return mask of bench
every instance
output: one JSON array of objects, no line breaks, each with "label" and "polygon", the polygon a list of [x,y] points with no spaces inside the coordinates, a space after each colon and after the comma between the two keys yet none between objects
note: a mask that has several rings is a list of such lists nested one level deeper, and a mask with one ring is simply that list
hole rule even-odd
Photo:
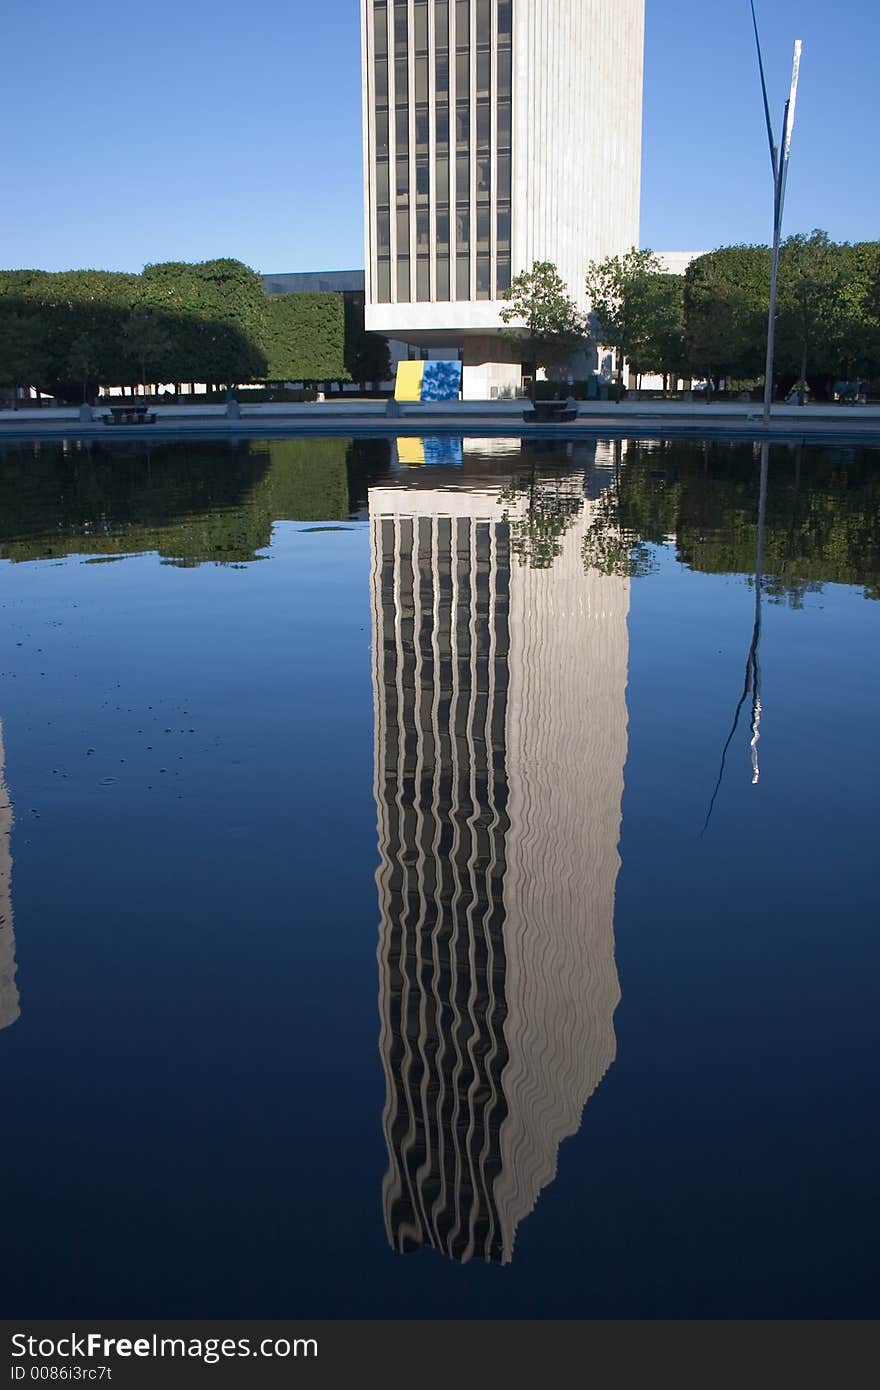
[{"label": "bench", "polygon": [[156,411],[147,404],[130,401],[120,404],[112,404],[105,408],[110,412],[104,418],[105,424],[112,425],[137,424],[151,424],[156,422]]},{"label": "bench", "polygon": [[565,401],[556,400],[535,402],[532,408],[523,412],[523,421],[530,423],[561,423],[575,421],[578,416],[578,410],[577,403],[570,399]]}]

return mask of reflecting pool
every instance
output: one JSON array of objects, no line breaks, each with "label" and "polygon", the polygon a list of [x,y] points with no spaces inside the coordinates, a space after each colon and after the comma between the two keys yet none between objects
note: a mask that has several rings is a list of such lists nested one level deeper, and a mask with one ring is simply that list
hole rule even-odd
[{"label": "reflecting pool", "polygon": [[9,1316],[875,1317],[880,1011],[875,870],[880,600],[880,450],[774,447],[719,443],[412,439],[279,440],[0,446],[0,1091],[6,1248],[0,1295]]}]

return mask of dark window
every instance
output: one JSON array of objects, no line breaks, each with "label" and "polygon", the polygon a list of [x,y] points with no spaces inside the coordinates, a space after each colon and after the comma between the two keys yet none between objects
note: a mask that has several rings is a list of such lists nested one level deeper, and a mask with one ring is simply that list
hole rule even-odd
[{"label": "dark window", "polygon": [[468,47],[470,39],[470,7],[469,0],[456,0],[456,45],[459,49]]},{"label": "dark window", "polygon": [[447,252],[449,248],[449,242],[450,220],[448,207],[438,207],[436,217],[436,246],[438,252]]},{"label": "dark window", "polygon": [[377,57],[387,57],[388,50],[387,37],[387,10],[385,4],[376,4],[374,8],[374,52]]},{"label": "dark window", "polygon": [[496,277],[497,293],[500,297],[510,286],[511,282],[511,264],[509,258],[499,256],[496,265]]},{"label": "dark window", "polygon": [[468,300],[470,296],[470,262],[468,256],[458,256],[456,260],[456,300]]},{"label": "dark window", "polygon": [[510,149],[512,129],[511,124],[512,115],[510,101],[498,102],[497,115],[497,144],[499,149]]},{"label": "dark window", "polygon": [[447,156],[438,157],[436,164],[436,170],[435,197],[438,203],[449,203],[449,161]]},{"label": "dark window", "polygon": [[396,151],[398,156],[406,156],[409,148],[409,121],[408,108],[405,106],[395,111],[395,125]]},{"label": "dark window", "polygon": [[414,11],[414,42],[416,54],[427,53],[428,45],[428,12],[427,0],[415,0]]},{"label": "dark window", "polygon": [[449,261],[448,257],[438,255],[436,267],[436,296],[438,300],[448,301],[450,297],[450,282]]},{"label": "dark window", "polygon": [[435,41],[438,48],[442,45],[448,47],[448,37],[449,9],[448,0],[435,0]]},{"label": "dark window", "polygon": [[418,156],[416,163],[416,197],[419,202],[427,202],[429,198],[430,184],[430,170],[428,157]]},{"label": "dark window", "polygon": [[500,100],[509,100],[511,96],[512,76],[512,50],[510,44],[509,33],[503,43],[499,31],[499,44],[497,58],[497,76],[498,96]]},{"label": "dark window", "polygon": [[376,151],[378,156],[387,158],[389,151],[389,122],[387,110],[377,111],[375,120],[376,132]]},{"label": "dark window", "polygon": [[468,157],[459,155],[456,161],[456,198],[459,203],[468,201],[470,194],[470,165]]},{"label": "dark window", "polygon": [[465,251],[469,248],[470,234],[470,215],[468,207],[459,207],[456,211],[456,240],[459,251]]},{"label": "dark window", "polygon": [[476,15],[476,41],[478,47],[487,46],[491,43],[491,0],[477,0]]},{"label": "dark window", "polygon": [[378,284],[377,286],[379,302],[384,303],[390,302],[391,294],[390,290],[391,286],[390,263],[390,259],[379,260],[378,267]]},{"label": "dark window", "polygon": [[386,59],[377,59],[375,65],[375,90],[377,107],[387,107],[388,101],[388,64]]},{"label": "dark window", "polygon": [[486,255],[477,255],[477,299],[489,299],[491,290],[490,257]]},{"label": "dark window", "polygon": [[478,152],[487,153],[491,148],[491,105],[487,101],[477,103],[477,128],[476,135]]},{"label": "dark window", "polygon": [[398,256],[408,257],[410,247],[409,222],[409,213],[406,209],[405,211],[398,211],[396,216],[397,234],[397,248]]},{"label": "dark window", "polygon": [[511,236],[511,209],[509,203],[499,203],[497,211],[498,218],[497,227],[497,240],[499,253],[510,250]]},{"label": "dark window", "polygon": [[429,210],[420,208],[416,214],[416,245],[419,252],[427,252],[429,248],[430,238],[430,219]]},{"label": "dark window", "polygon": [[415,103],[428,103],[428,61],[426,57],[416,57],[415,62]]},{"label": "dark window", "polygon": [[499,201],[509,202],[511,197],[511,159],[509,154],[499,154],[497,166],[498,181],[497,196]]},{"label": "dark window", "polygon": [[417,300],[421,302],[430,300],[430,264],[427,258],[422,257],[418,259],[416,267],[417,295]]},{"label": "dark window", "polygon": [[458,102],[456,109],[456,144],[458,151],[464,153],[469,149],[470,131],[470,108],[468,102]]},{"label": "dark window", "polygon": [[436,114],[436,145],[438,153],[448,153],[449,137],[449,109],[447,104],[437,105]]},{"label": "dark window", "polygon": [[476,69],[476,76],[477,96],[486,98],[490,95],[491,79],[491,54],[489,50],[477,52]]},{"label": "dark window", "polygon": [[435,87],[437,98],[440,99],[448,95],[449,85],[449,15],[448,0],[435,0]]},{"label": "dark window", "polygon": [[490,205],[478,206],[476,219],[477,227],[477,248],[479,252],[488,252],[489,248],[491,228],[491,209]]},{"label": "dark window", "polygon": [[449,58],[447,49],[437,50],[436,63],[435,83],[437,95],[444,97],[448,96],[449,86]]},{"label": "dark window", "polygon": [[380,258],[387,257],[390,253],[390,211],[379,211],[377,215],[377,248]]},{"label": "dark window", "polygon": [[406,0],[395,0],[394,21],[395,56],[400,57],[406,55],[408,50],[408,29],[407,6]]},{"label": "dark window", "polygon": [[428,109],[416,109],[415,121],[416,125],[416,153],[426,154],[428,150],[429,136],[429,129],[430,123]]},{"label": "dark window", "polygon": [[397,264],[397,295],[398,301],[405,302],[409,302],[411,293],[410,288],[410,263],[408,257],[398,257]]}]

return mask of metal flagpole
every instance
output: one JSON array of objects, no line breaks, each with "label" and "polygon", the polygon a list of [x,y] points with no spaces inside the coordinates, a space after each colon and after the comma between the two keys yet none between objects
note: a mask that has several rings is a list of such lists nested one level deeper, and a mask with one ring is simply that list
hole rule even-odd
[{"label": "metal flagpole", "polygon": [[763,58],[754,0],[750,0],[772,167],[774,192],[774,222],[769,315],[768,322],[763,418],[764,425],[769,424],[772,400],[780,247],[785,196],[791,148],[802,51],[802,40],[795,41],[790,93],[784,109],[781,148],[776,145],[767,90]]}]

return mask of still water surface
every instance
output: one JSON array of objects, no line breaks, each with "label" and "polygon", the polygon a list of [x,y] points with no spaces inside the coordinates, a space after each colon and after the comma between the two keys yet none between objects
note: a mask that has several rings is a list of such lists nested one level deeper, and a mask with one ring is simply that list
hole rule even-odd
[{"label": "still water surface", "polygon": [[22,447],[0,451],[0,1078],[4,1246],[0,1303],[9,1316],[876,1316],[878,1117],[877,713],[880,690],[880,451],[773,448],[759,551],[759,460],[749,445],[280,440]]}]

